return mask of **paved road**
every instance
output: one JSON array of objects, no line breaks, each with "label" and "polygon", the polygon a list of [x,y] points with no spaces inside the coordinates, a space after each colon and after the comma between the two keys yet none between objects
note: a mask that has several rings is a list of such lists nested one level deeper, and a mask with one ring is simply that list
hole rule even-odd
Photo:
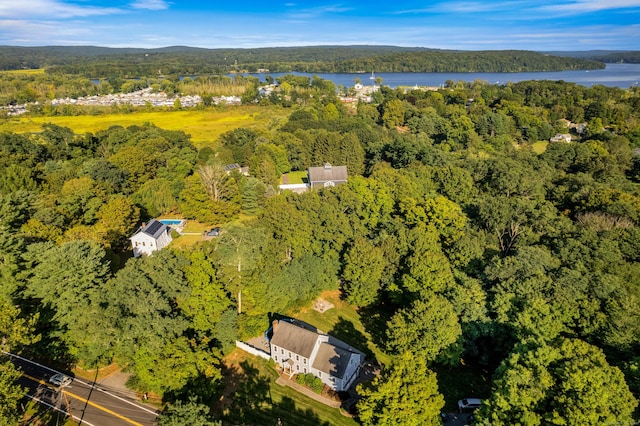
[{"label": "paved road", "polygon": [[15,365],[22,370],[23,376],[19,380],[20,384],[28,388],[30,397],[47,406],[52,407],[71,415],[74,419],[84,425],[91,426],[150,426],[155,425],[157,413],[153,407],[143,405],[132,399],[126,394],[114,389],[107,389],[99,384],[95,385],[81,379],[74,379],[69,386],[59,389],[49,383],[48,379],[57,372],[47,367],[14,355],[10,355]]}]

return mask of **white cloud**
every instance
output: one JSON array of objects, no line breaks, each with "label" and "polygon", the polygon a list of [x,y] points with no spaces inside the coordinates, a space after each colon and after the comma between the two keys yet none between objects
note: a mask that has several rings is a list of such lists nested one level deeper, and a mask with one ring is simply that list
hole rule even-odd
[{"label": "white cloud", "polygon": [[164,0],[136,0],[129,5],[135,9],[158,10],[163,10],[168,9],[171,3]]},{"label": "white cloud", "polygon": [[392,13],[399,15],[408,14],[431,13],[480,13],[504,11],[510,11],[519,10],[538,3],[530,1],[525,0],[521,1],[507,1],[493,2],[487,1],[483,2],[477,1],[457,1],[438,3],[425,8],[401,10]]},{"label": "white cloud", "polygon": [[89,41],[87,37],[91,34],[88,23],[71,21],[63,26],[54,21],[44,21],[34,20],[30,21],[16,20],[0,20],[0,26],[3,30],[0,34],[0,44],[15,45],[60,45],[73,44],[77,45],[88,44],[96,44]]},{"label": "white cloud", "polygon": [[352,8],[339,5],[331,5],[329,6],[321,6],[313,8],[300,9],[300,10],[294,12],[294,11],[289,12],[288,15],[292,21],[307,20],[321,17],[322,15],[346,12],[352,10]]},{"label": "white cloud", "polygon": [[635,8],[640,7],[640,0],[609,0],[605,1],[599,0],[577,0],[561,4],[553,4],[546,6],[542,6],[538,9],[542,10],[558,12],[570,14],[576,14],[608,10],[616,9]]},{"label": "white cloud", "polygon": [[66,3],[58,0],[2,0],[0,3],[0,17],[4,18],[25,19],[35,18],[58,19],[64,19],[76,17],[82,17],[123,13],[122,9],[116,8],[89,6],[83,6],[75,4]]}]

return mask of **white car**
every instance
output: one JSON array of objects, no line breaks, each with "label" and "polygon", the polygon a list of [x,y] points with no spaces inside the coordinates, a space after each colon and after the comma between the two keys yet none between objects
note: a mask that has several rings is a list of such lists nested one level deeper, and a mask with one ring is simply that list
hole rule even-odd
[{"label": "white car", "polygon": [[49,378],[49,382],[54,385],[58,387],[65,387],[72,383],[72,378],[61,373],[57,373],[55,374]]},{"label": "white car", "polygon": [[466,399],[459,400],[458,403],[458,407],[461,413],[464,410],[474,410],[481,407],[482,404],[482,400],[477,398],[464,398]]}]

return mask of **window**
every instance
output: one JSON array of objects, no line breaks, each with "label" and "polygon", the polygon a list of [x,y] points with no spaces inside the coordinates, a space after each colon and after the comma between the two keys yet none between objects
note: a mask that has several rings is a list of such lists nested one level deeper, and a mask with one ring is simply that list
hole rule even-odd
[{"label": "window", "polygon": [[284,355],[284,349],[281,348],[281,354]]},{"label": "window", "polygon": [[274,360],[277,362],[278,361],[278,357],[276,356],[274,356]]},{"label": "window", "polygon": [[322,376],[322,372],[320,371],[318,371],[318,377],[321,378]]},{"label": "window", "polygon": [[299,361],[299,355],[296,355],[296,360]]},{"label": "window", "polygon": [[307,369],[306,366],[303,370],[304,373],[307,374]]},{"label": "window", "polygon": [[304,365],[305,364],[307,363],[307,359],[305,357],[303,360]]},{"label": "window", "polygon": [[296,365],[296,370],[299,371],[300,371],[299,365],[297,363]]},{"label": "window", "polygon": [[288,357],[291,358],[291,352],[288,352]]}]

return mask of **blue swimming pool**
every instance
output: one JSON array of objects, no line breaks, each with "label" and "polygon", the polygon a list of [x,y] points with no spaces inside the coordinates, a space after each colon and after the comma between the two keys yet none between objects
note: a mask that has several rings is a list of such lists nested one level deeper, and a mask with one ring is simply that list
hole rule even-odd
[{"label": "blue swimming pool", "polygon": [[184,222],[184,220],[180,219],[159,219],[160,222],[167,225],[172,226],[170,225],[177,226],[182,225]]}]

